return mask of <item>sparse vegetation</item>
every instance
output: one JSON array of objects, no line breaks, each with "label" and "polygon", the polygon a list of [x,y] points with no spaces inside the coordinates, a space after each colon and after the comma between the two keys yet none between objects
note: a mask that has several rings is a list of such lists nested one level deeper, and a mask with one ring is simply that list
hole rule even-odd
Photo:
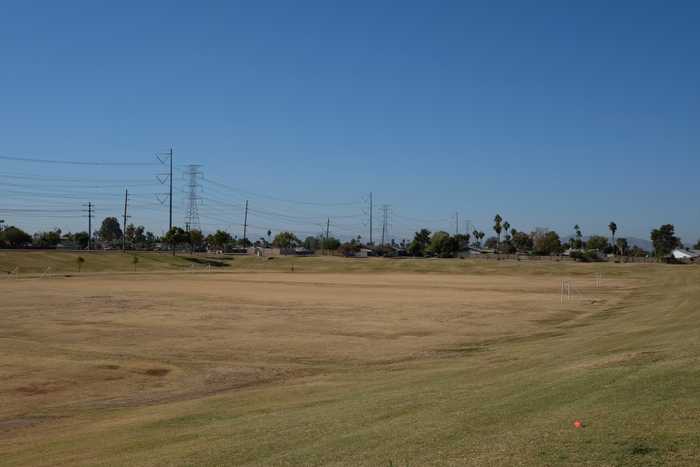
[{"label": "sparse vegetation", "polygon": [[[30,288],[25,281],[2,281],[4,339],[0,339],[0,369],[13,377],[0,379],[0,457],[3,465],[103,465],[225,464],[254,465],[556,465],[696,465],[700,376],[691,364],[700,354],[693,342],[698,330],[695,304],[700,297],[700,270],[662,265],[586,264],[538,262],[387,260],[352,261],[340,258],[277,259],[238,258],[230,264],[237,272],[256,267],[260,274],[102,275],[47,279]],[[562,276],[574,279],[583,299],[560,305],[558,284]],[[91,254],[85,266],[93,270],[105,259],[127,266],[130,254]],[[186,257],[140,254],[145,267],[152,267],[153,256],[174,265]],[[11,255],[45,261],[47,252],[14,253],[0,253],[3,265]],[[593,286],[593,273],[603,272],[605,279],[600,290]],[[299,263],[299,274],[288,275],[290,265]],[[576,430],[572,423],[582,419],[585,427]]]}]

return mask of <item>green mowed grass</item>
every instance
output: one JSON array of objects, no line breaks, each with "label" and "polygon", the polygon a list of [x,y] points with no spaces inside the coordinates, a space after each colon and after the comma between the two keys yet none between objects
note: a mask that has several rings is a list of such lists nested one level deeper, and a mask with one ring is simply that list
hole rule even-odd
[{"label": "green mowed grass", "polygon": [[[381,365],[344,365],[340,369],[284,382],[219,393],[196,399],[108,409],[82,409],[64,422],[48,423],[41,437],[24,436],[22,430],[0,441],[0,465],[370,465],[399,466],[456,465],[700,465],[700,269],[695,266],[546,264],[471,261],[349,260],[316,258],[263,260],[235,258],[230,269],[261,271],[271,268],[324,271],[401,271],[522,275],[525,282],[529,274],[567,277],[602,272],[608,277],[634,278],[639,284],[622,301],[579,322],[543,323],[541,332],[509,340],[504,338],[476,348],[465,343],[464,351]],[[69,409],[62,407],[46,414],[56,418]],[[576,430],[572,422],[582,420],[584,427]]]}]

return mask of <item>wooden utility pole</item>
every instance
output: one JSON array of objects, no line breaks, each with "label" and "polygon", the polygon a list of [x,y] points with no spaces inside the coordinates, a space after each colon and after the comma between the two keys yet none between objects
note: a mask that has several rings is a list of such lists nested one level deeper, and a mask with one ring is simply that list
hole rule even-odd
[{"label": "wooden utility pole", "polygon": [[243,246],[247,248],[247,241],[246,243],[247,235],[247,226],[248,206],[248,200],[246,200],[245,205],[244,221],[243,238]]},{"label": "wooden utility pole", "polygon": [[374,193],[370,192],[369,199],[369,245],[373,245],[373,194]]},{"label": "wooden utility pole", "polygon": [[127,216],[128,206],[128,189],[125,189],[124,210],[123,216],[122,235],[122,249],[124,253],[126,250],[126,238],[127,222],[128,214]]},{"label": "wooden utility pole", "polygon": [[87,206],[88,227],[88,250],[92,250],[93,245],[92,244],[92,219],[94,212],[94,205],[90,202],[88,202],[87,205],[83,205],[83,206]]}]

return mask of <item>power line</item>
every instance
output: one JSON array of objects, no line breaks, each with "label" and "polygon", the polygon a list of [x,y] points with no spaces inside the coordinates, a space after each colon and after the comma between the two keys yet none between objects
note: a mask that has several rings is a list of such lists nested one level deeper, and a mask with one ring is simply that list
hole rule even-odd
[{"label": "power line", "polygon": [[4,156],[0,155],[0,160],[6,160],[33,163],[59,164],[70,165],[99,166],[122,166],[126,167],[141,166],[152,166],[156,163],[136,162],[123,162],[101,161],[84,161],[62,160],[31,158],[8,156]]},{"label": "power line", "polygon": [[326,206],[330,207],[335,206],[356,206],[361,203],[355,201],[351,202],[327,203],[304,201],[294,200],[276,197],[259,193],[249,191],[234,187],[206,178],[204,178],[205,181],[228,190],[240,193],[286,203],[293,204],[316,206]]}]

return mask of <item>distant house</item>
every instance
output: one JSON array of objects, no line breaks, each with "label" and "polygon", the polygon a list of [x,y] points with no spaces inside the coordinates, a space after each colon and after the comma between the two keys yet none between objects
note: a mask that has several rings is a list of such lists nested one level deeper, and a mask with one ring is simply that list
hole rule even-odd
[{"label": "distant house", "polygon": [[685,249],[677,248],[672,251],[671,256],[674,259],[678,261],[689,262],[694,262],[700,260],[700,250]]},{"label": "distant house", "polygon": [[357,257],[365,257],[373,256],[375,255],[373,250],[372,249],[364,248],[360,248],[360,251],[354,255]]},{"label": "distant house", "polygon": [[291,254],[299,256],[309,256],[314,254],[315,253],[311,250],[304,247],[298,247],[294,248],[293,253],[288,253],[286,254]]},{"label": "distant house", "polygon": [[247,250],[247,254],[256,256],[261,257],[274,257],[282,255],[280,248],[253,247],[249,247]]}]

